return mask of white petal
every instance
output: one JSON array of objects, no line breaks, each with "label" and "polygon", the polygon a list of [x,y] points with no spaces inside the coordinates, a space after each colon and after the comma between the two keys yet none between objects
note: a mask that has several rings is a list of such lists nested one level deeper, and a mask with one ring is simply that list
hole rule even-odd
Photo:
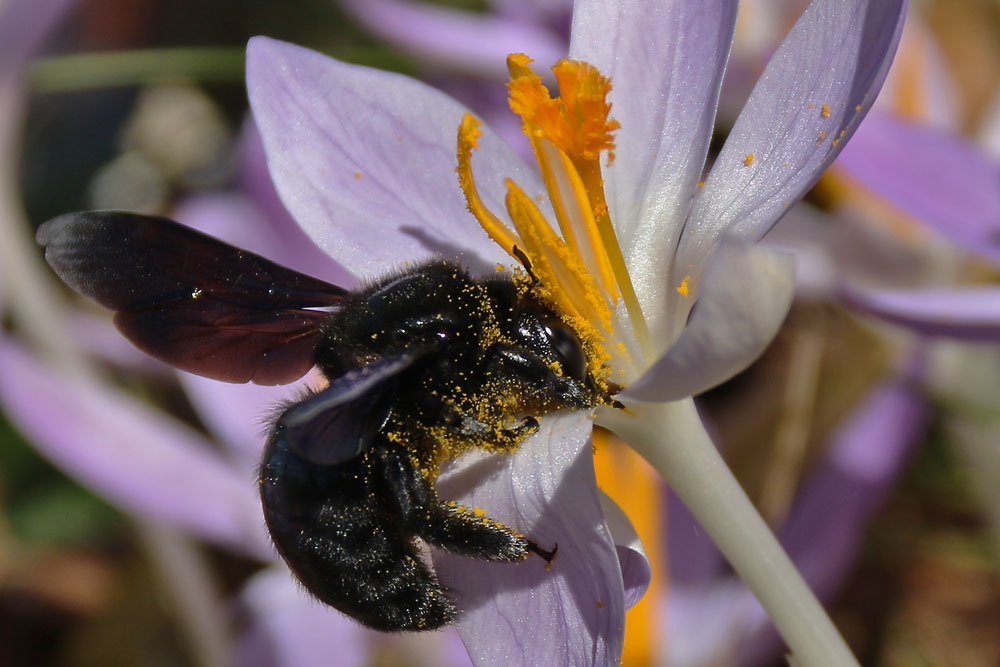
[{"label": "white petal", "polygon": [[670,401],[697,394],[725,381],[744,369],[761,354],[776,334],[790,307],[794,292],[794,261],[790,256],[732,237],[724,237],[709,262],[702,291],[686,327],[673,347],[650,367],[647,372],[623,392],[622,400]]},{"label": "white petal", "polygon": [[812,186],[845,144],[871,106],[884,78],[900,35],[906,0],[813,0],[773,56],[744,107],[699,194],[679,245],[674,278],[701,269],[718,235],[725,229],[757,240]]},{"label": "white petal", "polygon": [[616,135],[615,161],[605,171],[605,190],[614,225],[647,321],[656,337],[670,302],[676,296],[662,277],[671,264],[682,227],[703,169],[714,122],[721,82],[732,41],[737,2],[662,2],[658,0],[624,3],[584,0],[575,4],[570,56],[590,62],[611,79],[611,116],[622,124]]}]

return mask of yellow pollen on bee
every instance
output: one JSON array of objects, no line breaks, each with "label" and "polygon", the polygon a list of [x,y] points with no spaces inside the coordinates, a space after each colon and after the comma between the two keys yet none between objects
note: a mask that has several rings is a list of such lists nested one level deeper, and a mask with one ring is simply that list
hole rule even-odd
[{"label": "yellow pollen on bee", "polygon": [[752,163],[755,157],[753,153],[749,153],[744,156],[744,158],[743,162],[744,166],[750,166]]},{"label": "yellow pollen on bee", "polygon": [[827,118],[830,116],[830,112],[828,104],[824,103],[821,107],[821,111],[820,113],[822,117],[823,118]]},{"label": "yellow pollen on bee", "polygon": [[680,294],[685,297],[689,295],[689,284],[691,277],[690,275],[686,275],[682,280],[680,284],[676,287],[676,291]]}]

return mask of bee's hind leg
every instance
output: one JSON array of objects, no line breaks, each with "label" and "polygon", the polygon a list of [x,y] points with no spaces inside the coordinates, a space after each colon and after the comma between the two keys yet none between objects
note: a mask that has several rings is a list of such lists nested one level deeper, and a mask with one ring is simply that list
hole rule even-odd
[{"label": "bee's hind leg", "polygon": [[415,460],[406,452],[392,451],[384,458],[386,482],[399,505],[400,517],[408,529],[428,543],[456,554],[496,561],[514,561],[524,559],[534,552],[550,563],[557,550],[546,551],[521,534],[500,522],[490,518],[480,509],[466,507],[453,502],[439,500],[433,484],[421,472]]}]

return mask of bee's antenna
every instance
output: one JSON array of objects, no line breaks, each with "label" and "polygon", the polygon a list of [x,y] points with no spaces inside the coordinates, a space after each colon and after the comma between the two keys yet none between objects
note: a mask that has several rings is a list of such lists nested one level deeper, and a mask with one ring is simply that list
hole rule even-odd
[{"label": "bee's antenna", "polygon": [[536,287],[541,283],[537,277],[532,271],[532,267],[531,262],[527,255],[516,245],[514,245],[511,251],[513,255],[522,265],[532,282],[532,287]]}]

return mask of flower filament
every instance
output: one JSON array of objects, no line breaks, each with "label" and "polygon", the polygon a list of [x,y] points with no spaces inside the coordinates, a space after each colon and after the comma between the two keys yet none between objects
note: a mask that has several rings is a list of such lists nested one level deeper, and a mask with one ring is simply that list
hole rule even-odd
[{"label": "flower filament", "polygon": [[532,61],[521,53],[508,56],[510,108],[522,119],[522,128],[531,144],[561,235],[555,232],[534,201],[512,181],[507,180],[506,206],[514,231],[488,210],[477,193],[471,169],[471,153],[479,136],[478,121],[466,113],[458,132],[458,178],[471,212],[494,241],[538,278],[540,292],[552,302],[561,316],[575,328],[585,346],[595,374],[613,357],[623,355],[624,346],[613,344],[612,312],[621,299],[642,349],[648,350],[650,337],[614,231],[605,196],[599,155],[606,151],[608,164],[615,158],[613,133],[620,125],[609,117],[610,105],[606,99],[611,82],[588,63],[563,59],[553,67],[560,95],[554,98],[528,65]]}]

